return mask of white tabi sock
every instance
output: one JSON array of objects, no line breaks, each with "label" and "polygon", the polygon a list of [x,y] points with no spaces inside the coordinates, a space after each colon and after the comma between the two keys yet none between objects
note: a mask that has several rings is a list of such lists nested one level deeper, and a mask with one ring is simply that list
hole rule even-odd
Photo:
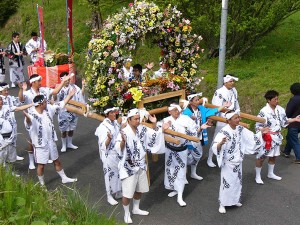
[{"label": "white tabi sock", "polygon": [[257,184],[264,184],[264,183],[261,178],[261,169],[263,168],[259,167],[256,167],[255,169],[256,173],[256,177],[255,180]]},{"label": "white tabi sock", "polygon": [[177,191],[173,191],[169,193],[168,196],[169,197],[173,197],[177,195]]},{"label": "white tabi sock", "polygon": [[270,178],[276,180],[281,180],[282,178],[274,174],[274,168],[275,164],[268,164],[268,178]]},{"label": "white tabi sock", "polygon": [[182,207],[186,206],[186,204],[183,200],[183,196],[182,198],[183,195],[183,192],[178,192],[177,199],[178,204]]},{"label": "white tabi sock", "polygon": [[43,174],[42,176],[38,176],[39,182],[41,186],[44,186],[45,185],[44,176]]},{"label": "white tabi sock", "polygon": [[225,207],[220,204],[219,209],[219,213],[224,214],[226,213],[226,211]]},{"label": "white tabi sock", "polygon": [[109,204],[113,205],[117,205],[118,203],[113,197],[111,194],[112,193],[107,192],[107,200]]},{"label": "white tabi sock", "polygon": [[147,211],[139,209],[140,200],[133,199],[133,208],[132,212],[133,214],[142,215],[147,215],[150,213]]},{"label": "white tabi sock", "polygon": [[24,157],[18,156],[17,154],[16,159],[17,161],[21,161],[24,160]]},{"label": "white tabi sock", "polygon": [[124,222],[128,224],[133,222],[132,221],[130,214],[129,208],[130,204],[126,205],[128,206],[123,205],[124,211]]},{"label": "white tabi sock", "polygon": [[57,171],[57,172],[60,176],[62,180],[62,183],[66,184],[64,183],[69,183],[76,182],[77,180],[77,178],[71,178],[67,177],[63,169],[61,171]]},{"label": "white tabi sock", "polygon": [[62,144],[61,152],[66,152],[67,138],[61,138]]},{"label": "white tabi sock", "polygon": [[197,165],[191,165],[191,178],[198,180],[203,180],[203,177],[200,176],[196,174]]},{"label": "white tabi sock", "polygon": [[71,149],[78,149],[78,146],[73,145],[72,141],[72,137],[68,136],[67,137],[67,147]]},{"label": "white tabi sock", "polygon": [[32,170],[36,168],[34,162],[34,155],[32,153],[28,153],[29,159],[29,169],[30,169]]},{"label": "white tabi sock", "polygon": [[207,165],[210,167],[215,167],[217,166],[213,163],[212,159],[213,157],[213,153],[212,149],[209,149],[209,153],[207,161]]}]

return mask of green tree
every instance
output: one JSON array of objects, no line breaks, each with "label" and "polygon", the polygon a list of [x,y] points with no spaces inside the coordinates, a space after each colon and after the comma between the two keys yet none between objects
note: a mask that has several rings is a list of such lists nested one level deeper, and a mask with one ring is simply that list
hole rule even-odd
[{"label": "green tree", "polygon": [[19,0],[1,0],[0,3],[0,27],[3,27],[8,19],[9,19],[9,17],[17,11]]},{"label": "green tree", "polygon": [[[274,29],[285,18],[300,9],[300,0],[229,0],[228,9],[227,54],[232,57],[240,57],[253,46],[256,41]],[[218,55],[221,11],[221,0],[171,0],[167,1],[159,0],[155,0],[158,4],[163,5],[170,4],[177,5],[178,9],[183,12],[184,16],[191,19],[193,27],[195,33],[201,34],[204,40],[205,47],[207,51],[208,57],[214,57]]]}]

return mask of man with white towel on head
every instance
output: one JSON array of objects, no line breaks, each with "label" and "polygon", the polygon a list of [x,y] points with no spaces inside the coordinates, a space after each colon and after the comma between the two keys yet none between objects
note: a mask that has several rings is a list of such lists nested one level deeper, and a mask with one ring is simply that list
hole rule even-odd
[{"label": "man with white towel on head", "polygon": [[[164,182],[165,188],[171,191],[168,195],[169,197],[173,197],[177,195],[177,203],[182,207],[187,205],[183,200],[183,193],[185,185],[187,182],[186,175],[187,165],[188,147],[189,141],[182,138],[177,138],[181,141],[179,145],[173,144],[166,142],[165,165],[165,171]],[[173,103],[168,107],[168,111],[171,116],[164,118],[163,123],[170,123],[170,129],[174,131],[186,134],[192,136],[197,136],[201,132],[201,128],[188,116],[181,114],[182,109],[178,104]]]},{"label": "man with white towel on head", "polygon": [[106,118],[101,123],[97,128],[95,134],[98,138],[99,151],[100,155],[100,159],[102,160],[104,176],[106,193],[107,193],[107,200],[109,204],[113,205],[117,205],[119,203],[112,197],[115,193],[115,199],[122,198],[121,186],[121,182],[119,174],[118,163],[119,165],[120,159],[118,153],[116,150],[116,141],[121,127],[117,120],[117,116],[119,113],[119,108],[111,105],[107,105],[104,109],[104,114]]},{"label": "man with white towel on head", "polygon": [[[240,108],[238,100],[238,96],[236,88],[234,87],[235,83],[235,81],[238,81],[238,78],[233,76],[230,74],[226,74],[223,79],[224,81],[224,85],[215,92],[212,100],[212,104],[217,106],[221,106],[225,104],[227,104],[227,108],[231,110],[240,110]],[[216,167],[212,160],[213,154],[212,150],[212,146],[211,144],[209,151],[208,160],[207,158],[207,163],[209,167]],[[226,123],[220,122],[218,121],[216,125],[214,136],[213,138],[216,138],[215,137],[220,130],[226,125]],[[224,117],[224,113],[220,113],[220,117]]]},{"label": "man with white towel on head", "polygon": [[164,136],[161,129],[168,129],[170,124],[163,124],[161,128],[157,128],[154,130],[140,124],[144,117],[145,114],[153,124],[156,124],[157,120],[155,116],[150,115],[141,110],[135,108],[128,111],[127,116],[127,126],[121,130],[117,138],[116,145],[116,149],[122,158],[119,164],[119,172],[122,185],[122,189],[123,195],[122,202],[124,210],[124,223],[132,223],[132,221],[129,209],[131,199],[133,198],[133,208],[132,213],[139,215],[149,215],[148,211],[141,210],[139,206],[142,193],[145,193],[149,191],[149,186],[146,171],[147,170],[146,155],[148,151],[156,154],[160,154],[165,152]]},{"label": "man with white towel on head", "polygon": [[208,117],[217,115],[221,111],[228,105],[226,104],[217,108],[205,108],[205,102],[207,102],[207,98],[203,98],[203,105],[200,104],[202,93],[194,93],[196,94],[191,94],[187,96],[188,101],[182,100],[184,103],[184,109],[182,114],[190,117],[201,129],[201,132],[197,135],[201,141],[198,143],[188,143],[188,163],[191,167],[191,178],[198,180],[203,180],[203,177],[199,176],[196,172],[198,164],[202,156],[203,151],[202,146],[208,145],[208,135],[207,130],[210,126],[207,122]]},{"label": "man with white towel on head", "polygon": [[[54,89],[52,89],[48,87],[41,87],[41,82],[42,78],[39,74],[34,74],[30,76],[29,81],[31,87],[28,91],[26,82],[23,82],[23,83],[18,86],[20,86],[20,90],[18,95],[19,99],[19,101],[23,103],[28,104],[32,103],[35,96],[40,95],[44,95],[46,99],[46,101],[50,101],[50,96],[58,93],[64,85],[64,81],[65,82],[70,79],[71,76],[66,76],[63,78],[63,82],[62,82]],[[31,144],[30,143],[28,152],[29,158],[29,169],[34,169],[36,168],[34,163],[33,148]],[[32,107],[28,109],[28,112],[35,109]],[[48,163],[52,163],[51,161]]]},{"label": "man with white towel on head", "polygon": [[212,149],[217,158],[218,165],[221,169],[219,199],[219,213],[226,213],[225,206],[234,206],[241,207],[242,173],[242,164],[245,154],[260,154],[262,145],[263,143],[262,134],[269,132],[269,128],[263,128],[256,134],[245,128],[239,125],[240,119],[239,110],[235,111],[233,110],[225,113],[225,117],[228,123],[228,124],[221,129],[216,136],[212,144]]}]

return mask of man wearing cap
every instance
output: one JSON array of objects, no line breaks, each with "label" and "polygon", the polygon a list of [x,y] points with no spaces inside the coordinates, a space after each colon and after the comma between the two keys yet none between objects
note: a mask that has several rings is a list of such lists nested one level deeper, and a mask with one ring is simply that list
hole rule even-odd
[{"label": "man wearing cap", "polygon": [[[231,110],[239,110],[240,108],[238,101],[238,96],[236,88],[234,87],[235,83],[235,81],[238,81],[238,78],[231,75],[232,74],[228,74],[223,77],[224,82],[224,85],[215,92],[213,97],[212,102],[213,105],[222,106],[222,105],[227,104],[227,108]],[[212,150],[212,146],[211,144],[209,151],[208,160],[207,158],[207,163],[209,167],[216,167],[212,160],[213,154]],[[218,121],[216,125],[214,136],[215,137],[218,132],[226,125],[226,123],[220,122]],[[220,113],[220,117],[224,117],[224,113]]]},{"label": "man wearing cap", "polygon": [[255,180],[257,184],[264,184],[261,178],[261,171],[263,163],[266,157],[269,157],[268,164],[268,173],[267,177],[271,179],[277,180],[281,180],[283,178],[274,174],[274,170],[276,157],[280,155],[280,147],[282,143],[283,137],[281,133],[281,128],[286,127],[291,123],[296,122],[300,122],[300,115],[298,115],[294,118],[287,118],[285,110],[280,106],[278,104],[278,99],[279,93],[274,90],[270,90],[265,93],[265,98],[267,102],[266,106],[261,109],[257,117],[261,117],[266,120],[266,124],[264,124],[257,122],[255,126],[256,130],[258,131],[266,127],[270,129],[269,133],[265,134],[263,138],[264,142],[263,146],[261,147],[262,151],[262,154],[257,155],[256,168],[256,176]]},{"label": "man wearing cap", "polygon": [[104,112],[106,118],[103,121],[96,130],[95,134],[98,138],[99,151],[100,155],[100,159],[102,160],[103,166],[104,177],[108,203],[112,205],[117,205],[118,203],[113,197],[112,195],[115,194],[117,199],[118,198],[122,197],[121,188],[121,181],[119,175],[118,165],[120,160],[117,152],[115,147],[116,141],[118,135],[120,130],[120,126],[117,120],[117,116],[119,112],[119,108],[111,106],[106,106]]},{"label": "man wearing cap", "polygon": [[[10,108],[16,107],[21,105],[19,99],[14,96],[10,95],[8,89],[9,89],[9,85],[7,83],[3,82],[4,83],[0,83],[0,95],[2,95],[3,104],[4,106],[8,106]],[[16,160],[18,161],[22,161],[24,158],[17,155],[16,151],[16,147],[17,135],[15,135],[15,137],[13,141],[13,147],[11,148],[12,152],[11,153],[12,155],[16,155]],[[11,119],[12,124],[15,134],[17,134],[17,122],[15,118],[14,112],[11,112],[11,116],[12,120]]]},{"label": "man wearing cap", "polygon": [[[53,95],[57,94],[61,89],[66,81],[70,79],[70,76],[66,76],[63,78],[63,82],[62,82],[54,89],[53,89],[46,87],[41,87],[41,82],[42,78],[41,76],[37,74],[33,74],[32,76],[31,74],[29,81],[31,85],[31,87],[28,91],[26,82],[20,84],[19,98],[20,102],[24,102],[25,104],[29,104],[33,102],[34,97],[38,95],[44,95],[47,101],[51,100],[50,99],[50,96]],[[28,152],[29,156],[29,169],[35,169],[33,153],[33,149],[30,143]],[[28,111],[35,109],[33,107],[28,109]]]},{"label": "man wearing cap", "polygon": [[63,108],[76,92],[73,88],[69,93],[64,100],[60,102],[53,105],[47,103],[47,98],[43,95],[38,95],[33,98],[34,107],[27,113],[24,112],[25,116],[25,126],[29,133],[32,141],[32,145],[34,149],[34,154],[36,163],[38,164],[37,173],[39,181],[42,186],[45,185],[44,176],[44,168],[50,158],[53,162],[56,170],[62,179],[62,183],[68,183],[77,181],[78,180],[67,177],[60,163],[56,144],[57,138],[53,122],[53,117],[55,113]]},{"label": "man wearing cap", "polygon": [[[164,183],[166,189],[171,191],[168,195],[169,197],[173,197],[177,195],[177,201],[180,206],[186,206],[186,204],[183,200],[183,193],[185,185],[187,182],[186,176],[187,164],[188,147],[189,141],[179,137],[180,143],[179,145],[173,144],[166,142],[165,166],[165,170]],[[190,117],[181,114],[182,109],[178,104],[173,103],[167,108],[170,116],[163,119],[164,123],[170,123],[170,128],[171,130],[186,134],[192,136],[196,136],[200,133],[201,129]]]},{"label": "man wearing cap", "polygon": [[[74,145],[73,145],[72,141],[73,135],[77,125],[78,120],[78,116],[74,113],[69,112],[65,110],[61,110],[58,115],[58,119],[59,129],[61,132],[61,137],[62,145],[61,152],[66,152],[67,147],[68,148],[73,149],[77,149],[78,147]],[[82,89],[80,89],[77,85],[73,84],[70,84],[70,80],[63,81],[64,77],[68,76],[68,72],[63,72],[60,74],[60,78],[63,84],[64,84],[62,88],[56,96],[58,101],[62,101],[68,94],[71,90],[76,89],[76,93],[73,95],[72,100],[79,102],[85,103],[84,97],[85,83],[84,78],[82,81]]]},{"label": "man wearing cap", "polygon": [[4,162],[6,161],[10,163],[14,163],[17,159],[16,149],[15,142],[17,134],[14,115],[12,112],[18,111],[25,110],[28,108],[33,106],[33,104],[31,104],[20,106],[12,106],[4,105],[4,101],[2,100],[6,97],[0,95],[0,120],[1,118],[0,127],[0,134],[1,132],[0,139],[0,166],[1,166],[6,163]]},{"label": "man wearing cap", "polygon": [[[210,127],[207,123],[207,119],[208,117],[216,115],[226,107],[229,105],[225,104],[217,108],[212,108],[214,109],[207,108],[203,105],[200,104],[200,96],[202,96],[202,93],[197,93],[186,96],[188,100],[187,105],[184,109],[182,114],[188,116],[195,121],[196,124],[201,128],[201,132],[197,135],[201,142],[202,143],[194,143],[190,142],[188,145],[188,154],[187,158],[188,165],[191,165],[191,178],[201,180],[204,178],[196,174],[197,166],[202,156],[202,146],[207,145],[208,143],[208,139],[207,128]],[[205,103],[205,97],[202,102]]]},{"label": "man wearing cap", "polygon": [[[139,124],[143,118],[141,118],[139,109],[130,109],[127,114],[127,126],[121,130],[117,138],[116,147],[119,154],[123,156],[119,164],[119,172],[122,185],[122,191],[123,195],[122,202],[124,210],[124,223],[132,223],[132,221],[129,209],[131,199],[133,198],[133,208],[132,213],[139,215],[149,215],[148,211],[141,210],[139,207],[142,193],[145,193],[149,191],[149,186],[146,171],[147,170],[146,157],[147,152],[150,151],[153,153],[165,153],[164,136],[160,127],[157,131]],[[157,122],[156,117],[148,114],[148,118],[154,125]],[[169,124],[163,124],[161,129],[169,129]]]},{"label": "man wearing cap", "polygon": [[226,213],[225,206],[236,206],[241,207],[242,171],[242,163],[245,154],[259,154],[262,143],[262,133],[266,133],[270,130],[267,128],[263,128],[256,134],[245,128],[239,125],[240,120],[239,111],[232,111],[225,112],[225,117],[228,123],[228,124],[219,131],[212,144],[212,149],[217,158],[217,162],[221,170],[219,197],[219,213]]}]

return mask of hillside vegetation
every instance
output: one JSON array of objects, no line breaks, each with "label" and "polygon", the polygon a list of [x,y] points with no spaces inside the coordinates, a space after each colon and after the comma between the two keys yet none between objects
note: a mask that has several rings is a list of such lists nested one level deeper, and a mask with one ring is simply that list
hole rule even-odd
[{"label": "hillside vegetation", "polygon": [[[266,103],[262,96],[269,89],[274,89],[280,92],[281,105],[285,106],[290,96],[289,91],[289,86],[294,82],[299,82],[300,60],[300,38],[299,34],[300,22],[300,12],[297,12],[285,20],[273,31],[268,35],[263,38],[241,59],[227,60],[226,65],[226,72],[233,73],[241,79],[237,84],[242,110],[252,114],[257,114],[258,110]],[[39,0],[34,3],[30,0],[21,0],[18,12],[11,17],[4,28],[0,30],[0,39],[3,45],[9,42],[12,31],[20,31],[22,42],[26,42],[30,37],[31,31],[38,30],[36,3],[44,7],[45,36],[49,49],[67,52],[67,46],[66,23],[65,1],[59,0],[50,0],[52,1]],[[86,4],[86,0],[79,0],[73,2],[73,17],[74,25],[73,27],[75,50],[77,54],[77,64],[81,69],[84,62],[84,57],[87,44],[91,37],[91,32],[90,23],[91,13]],[[203,75],[205,78],[200,88],[207,97],[211,98],[216,87],[217,79],[217,73],[218,59],[211,59],[202,61],[200,66],[202,70],[206,71]],[[148,40],[144,43],[140,43],[139,48],[133,54],[134,62],[144,63],[152,61],[155,63],[157,69],[160,49]],[[130,1],[114,0],[106,0],[102,2],[101,11],[104,18],[115,12],[123,6],[127,6]]]}]

